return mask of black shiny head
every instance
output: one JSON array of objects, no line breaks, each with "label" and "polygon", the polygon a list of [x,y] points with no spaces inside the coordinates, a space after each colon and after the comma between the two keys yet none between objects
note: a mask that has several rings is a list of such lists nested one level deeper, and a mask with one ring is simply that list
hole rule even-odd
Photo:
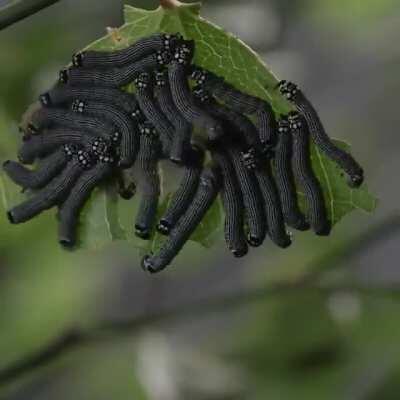
[{"label": "black shiny head", "polygon": [[288,120],[290,125],[290,129],[293,131],[300,130],[303,125],[302,119],[300,114],[297,112],[291,112],[288,116]]},{"label": "black shiny head", "polygon": [[151,76],[150,74],[146,72],[142,72],[135,78],[134,83],[137,89],[139,90],[148,88],[151,85],[152,81]]},{"label": "black shiny head", "polygon": [[210,96],[208,92],[200,85],[198,85],[193,88],[193,93],[194,97],[202,103],[206,103],[210,101]]},{"label": "black shiny head", "polygon": [[259,158],[256,150],[257,149],[251,148],[246,152],[241,152],[241,155],[242,161],[247,170],[255,170],[258,168],[259,164]]},{"label": "black shiny head", "polygon": [[150,138],[155,138],[158,136],[157,131],[154,126],[153,124],[148,121],[142,122],[144,123],[139,124],[139,128],[141,135],[143,135]]},{"label": "black shiny head", "polygon": [[171,61],[171,59],[172,57],[170,52],[168,51],[158,51],[156,54],[156,56],[157,62],[159,66],[164,66],[168,65]]},{"label": "black shiny head", "polygon": [[157,231],[162,234],[165,235],[169,235],[169,234],[171,230],[171,226],[169,222],[167,220],[161,219],[158,224],[157,227]]},{"label": "black shiny head", "polygon": [[93,157],[89,152],[82,150],[78,150],[77,155],[77,159],[80,165],[85,169],[90,169],[93,165]]},{"label": "black shiny head", "polygon": [[278,87],[281,93],[286,99],[290,101],[294,101],[299,91],[297,85],[291,82],[284,80],[280,82],[279,81]]},{"label": "black shiny head", "polygon": [[82,113],[84,112],[85,108],[85,102],[84,102],[81,100],[77,99],[72,102],[71,109],[73,112]]},{"label": "black shiny head", "polygon": [[148,240],[150,238],[151,234],[151,233],[148,227],[146,227],[136,224],[135,227],[135,235],[140,238],[144,240]]},{"label": "black shiny head", "polygon": [[68,71],[68,69],[62,69],[59,73],[59,82],[64,84],[68,83],[69,76]]},{"label": "black shiny head", "polygon": [[289,134],[290,132],[290,125],[289,121],[287,117],[282,117],[278,122],[278,133],[281,135]]},{"label": "black shiny head", "polygon": [[248,244],[252,247],[258,247],[262,245],[262,239],[253,235],[249,234],[248,233],[247,240]]},{"label": "black shiny head", "polygon": [[166,86],[167,82],[167,76],[166,71],[158,70],[160,71],[156,71],[154,77],[155,75],[155,82],[157,87],[162,87]]},{"label": "black shiny head", "polygon": [[39,96],[39,100],[42,106],[47,107],[51,105],[51,100],[50,96],[47,92],[45,93],[44,93]]},{"label": "black shiny head", "polygon": [[72,57],[72,62],[75,67],[80,67],[82,66],[83,56],[84,58],[84,53],[80,52],[76,52]]}]

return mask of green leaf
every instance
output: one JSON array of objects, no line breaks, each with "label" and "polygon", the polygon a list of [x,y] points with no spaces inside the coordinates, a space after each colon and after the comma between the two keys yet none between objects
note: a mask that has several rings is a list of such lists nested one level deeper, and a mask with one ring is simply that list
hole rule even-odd
[{"label": "green leaf", "polygon": [[[223,77],[240,90],[270,102],[276,114],[286,114],[293,108],[280,94],[276,88],[278,80],[255,52],[235,36],[200,17],[200,5],[196,2],[169,9],[160,7],[155,10],[146,10],[125,6],[125,24],[119,28],[108,29],[108,34],[85,48],[107,51],[119,49],[129,46],[139,39],[156,32],[180,33],[187,39],[194,39],[196,43],[195,63]],[[157,249],[164,238],[155,232],[150,242],[141,241],[133,236],[133,224],[137,203],[135,199],[128,201],[119,198],[111,187],[104,191],[99,190],[93,196],[82,217],[82,246],[87,247],[99,247],[112,240],[127,240],[137,247],[148,251]],[[312,146],[312,160],[315,171],[323,187],[329,213],[334,223],[353,210],[358,209],[371,212],[376,208],[376,201],[368,192],[365,186],[358,190],[352,190],[346,185],[344,177],[335,165]],[[209,248],[222,229],[223,213],[219,199],[209,211],[191,239]],[[171,196],[169,187],[163,187],[164,194],[160,202],[160,210],[165,209]],[[348,146],[340,142],[341,146]]]}]

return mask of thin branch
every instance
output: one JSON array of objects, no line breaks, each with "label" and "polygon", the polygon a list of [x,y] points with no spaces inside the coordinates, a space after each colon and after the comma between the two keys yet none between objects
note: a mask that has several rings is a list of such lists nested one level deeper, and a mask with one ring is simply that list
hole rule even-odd
[{"label": "thin branch", "polygon": [[135,315],[124,321],[111,321],[99,323],[85,328],[77,326],[70,329],[35,353],[22,359],[0,371],[0,386],[11,383],[27,373],[31,372],[37,368],[45,366],[71,351],[85,344],[114,339],[124,336],[130,335],[141,327],[150,325],[161,321],[195,316],[196,318],[203,314],[224,310],[241,306],[273,296],[283,296],[293,292],[304,291],[313,292],[322,296],[326,296],[338,291],[349,291],[370,296],[387,296],[400,295],[400,286],[385,286],[373,287],[355,283],[336,284],[327,286],[321,283],[322,274],[327,268],[349,260],[364,250],[386,238],[396,234],[400,231],[400,217],[396,215],[388,218],[369,230],[366,234],[348,243],[343,250],[331,255],[325,255],[309,266],[310,273],[295,282],[284,282],[257,288],[253,288],[222,296],[216,296],[203,300],[195,299],[179,305],[161,309],[148,313]]},{"label": "thin branch", "polygon": [[38,12],[43,9],[48,7],[56,3],[61,0],[12,0],[4,6],[0,8],[0,30],[1,30],[21,20]]},{"label": "thin branch", "polygon": [[180,1],[176,0],[160,0],[160,6],[166,9],[171,9],[176,8],[181,6],[182,4]]}]

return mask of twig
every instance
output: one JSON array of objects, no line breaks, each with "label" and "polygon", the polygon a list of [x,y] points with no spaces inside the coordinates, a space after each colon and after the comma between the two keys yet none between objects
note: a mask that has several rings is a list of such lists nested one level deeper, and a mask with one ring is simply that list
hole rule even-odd
[{"label": "twig", "polygon": [[181,6],[182,4],[180,1],[176,0],[160,0],[160,6],[166,9],[171,9],[176,8]]},{"label": "twig", "polygon": [[[113,339],[131,334],[141,327],[150,325],[161,321],[194,316],[240,306],[272,296],[281,296],[298,291],[310,291],[323,296],[339,291],[350,291],[371,296],[375,295],[384,296],[400,295],[400,286],[386,286],[372,287],[355,283],[338,284],[326,286],[320,283],[321,274],[330,266],[335,265],[344,260],[348,261],[366,248],[400,231],[400,216],[391,216],[355,240],[349,242],[342,251],[337,252],[333,255],[326,255],[309,266],[310,273],[295,282],[283,282],[259,288],[254,288],[222,296],[217,296],[203,300],[196,299],[177,306],[160,309],[150,313],[138,314],[127,320],[103,322],[87,328],[77,327],[68,330],[62,335],[33,354],[22,359],[0,371],[0,386],[8,384],[39,367],[43,367],[72,350],[84,344]],[[320,269],[321,265],[324,265],[324,269]]]},{"label": "twig", "polygon": [[12,0],[4,6],[0,8],[0,30],[1,30],[27,17],[36,13],[41,10],[50,6],[59,1],[59,0]]}]

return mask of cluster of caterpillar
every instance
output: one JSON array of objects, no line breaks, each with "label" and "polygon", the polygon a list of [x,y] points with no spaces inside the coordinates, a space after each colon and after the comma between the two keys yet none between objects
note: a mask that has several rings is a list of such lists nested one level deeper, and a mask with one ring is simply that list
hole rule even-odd
[{"label": "cluster of caterpillar", "polygon": [[[245,257],[249,247],[261,246],[267,235],[276,245],[285,248],[292,244],[286,226],[299,230],[313,229],[317,235],[328,235],[331,229],[321,188],[310,164],[310,141],[314,143],[348,174],[350,187],[359,187],[363,180],[363,171],[350,155],[335,146],[326,133],[312,105],[295,85],[284,81],[279,84],[280,92],[297,107],[298,112],[276,118],[270,104],[263,100],[241,92],[213,73],[193,65],[195,42],[184,40],[180,34],[169,35],[159,33],[140,40],[126,49],[110,52],[86,51],[74,54],[72,66],[60,72],[59,82],[40,98],[41,106],[28,114],[22,127],[24,133],[23,142],[18,155],[20,162],[6,161],[3,167],[10,178],[24,189],[33,190],[33,195],[9,211],[8,216],[12,223],[22,223],[51,207],[58,207],[59,242],[69,248],[76,244],[80,212],[94,189],[103,182],[114,179],[124,170],[137,166],[141,173],[140,185],[141,199],[135,223],[135,234],[143,239],[149,239],[155,228],[167,237],[158,252],[146,255],[142,261],[143,268],[153,273],[163,270],[175,258],[220,193],[225,211],[225,239],[228,247],[235,257]],[[159,160],[170,160],[183,170],[180,184],[163,216],[156,221],[160,193]],[[296,183],[305,196],[307,206],[305,215],[299,210]],[[121,89],[131,82],[136,89],[134,94]],[[38,160],[37,169],[28,168],[22,164],[32,164]],[[193,132],[202,132],[204,140],[200,142]]]}]

